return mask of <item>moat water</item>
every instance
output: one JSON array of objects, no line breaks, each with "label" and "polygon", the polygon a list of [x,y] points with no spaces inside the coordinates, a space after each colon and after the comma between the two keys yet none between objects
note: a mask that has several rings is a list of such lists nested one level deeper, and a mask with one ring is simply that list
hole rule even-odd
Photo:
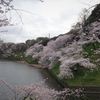
[{"label": "moat water", "polygon": [[[17,62],[2,60],[0,60],[0,79],[3,79],[1,78],[5,79],[5,80],[7,83],[13,85],[11,86],[19,85],[23,85],[28,86],[32,84],[32,83],[35,84],[35,83],[43,81],[45,79],[47,79],[44,83],[43,85],[49,88],[53,88],[57,90],[61,90],[62,88],[62,87],[59,83],[47,70],[43,69],[39,69],[32,66],[28,66],[28,65]],[[0,100],[10,100],[7,98],[10,98],[10,91],[11,91],[4,83],[0,82]]]}]

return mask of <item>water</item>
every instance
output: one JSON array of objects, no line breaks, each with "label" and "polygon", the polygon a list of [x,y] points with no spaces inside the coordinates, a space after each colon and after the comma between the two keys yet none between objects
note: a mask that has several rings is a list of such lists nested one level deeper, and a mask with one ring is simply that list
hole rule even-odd
[{"label": "water", "polygon": [[[53,88],[57,90],[62,90],[62,86],[61,85],[47,70],[43,69],[38,69],[34,67],[26,65],[27,64],[24,64],[17,62],[10,61],[0,60],[0,79],[3,78],[5,79],[5,81],[13,86],[17,85],[21,85],[30,86],[33,82],[33,84],[44,80],[44,79],[48,78],[43,85],[49,88]],[[13,93],[4,83],[0,82],[0,100],[9,100],[8,98],[12,97]],[[69,97],[69,100],[100,100],[100,98],[99,94],[95,95],[97,94],[92,94],[87,96],[85,97],[87,98],[77,98]]]},{"label": "water", "polygon": [[[32,84],[33,82],[33,84],[44,80],[44,79],[49,78],[45,81],[44,86],[47,86],[49,88],[55,88],[57,90],[61,90],[62,88],[62,87],[54,77],[46,70],[42,69],[38,69],[34,67],[26,65],[27,64],[22,64],[18,62],[8,61],[0,60],[0,79],[3,78],[5,79],[5,81],[13,86],[21,84],[19,85],[27,85],[25,86],[29,85],[28,86]],[[9,95],[10,97],[11,92],[12,91],[1,82],[0,83],[0,100],[9,100],[7,99]]]}]

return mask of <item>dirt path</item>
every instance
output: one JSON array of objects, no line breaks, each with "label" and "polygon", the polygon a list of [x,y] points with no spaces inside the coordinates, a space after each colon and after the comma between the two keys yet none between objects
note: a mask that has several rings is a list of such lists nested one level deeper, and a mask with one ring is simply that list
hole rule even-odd
[{"label": "dirt path", "polygon": [[24,61],[16,61],[24,64],[25,64],[38,68],[42,68],[42,65],[38,64],[30,64]]}]

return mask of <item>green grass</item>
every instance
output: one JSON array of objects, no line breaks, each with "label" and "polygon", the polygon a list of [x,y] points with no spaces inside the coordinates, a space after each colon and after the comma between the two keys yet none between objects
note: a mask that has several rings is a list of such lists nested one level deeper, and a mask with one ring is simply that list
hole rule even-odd
[{"label": "green grass", "polygon": [[88,58],[90,58],[93,59],[91,58],[94,54],[94,50],[96,50],[100,48],[100,43],[96,42],[91,44],[85,45],[83,48],[83,52],[82,50],[83,57]]},{"label": "green grass", "polygon": [[[100,86],[100,64],[99,66],[100,61],[99,63],[96,63],[95,60],[98,60],[96,59],[100,58],[100,54],[96,54],[95,55],[94,50],[96,50],[100,48],[100,43],[96,42],[93,44],[89,44],[84,46],[83,49],[82,53],[83,57],[88,58],[90,58],[90,61],[95,64],[97,65],[98,69],[99,70],[95,69],[92,71],[90,71],[90,70],[83,67],[79,67],[79,70],[77,72],[73,71],[73,73],[75,77],[71,79],[64,79],[66,78],[60,79],[63,81],[67,83],[72,86]],[[57,63],[56,61],[53,67],[52,72],[57,76],[60,72],[59,68],[60,64],[61,63],[57,61]]]},{"label": "green grass", "polygon": [[36,59],[34,59],[30,56],[26,57],[24,57],[24,60],[30,64],[38,64],[38,60]]},{"label": "green grass", "polygon": [[[83,67],[83,68],[80,69],[77,73],[76,75],[74,71],[74,73],[75,77],[71,79],[64,79],[66,78],[60,79],[63,81],[72,86],[100,86],[100,68],[97,69],[99,70],[95,69],[92,71],[90,71],[90,70]],[[60,71],[59,70],[60,62],[56,62],[54,65],[53,69],[52,70],[53,73],[57,76],[58,75]]]},{"label": "green grass", "polygon": [[63,81],[68,83],[69,85],[74,86],[100,86],[100,67],[98,70],[94,69],[95,70],[91,72],[91,71],[84,70],[87,71],[86,75],[87,73],[86,77],[85,74],[81,74],[80,76],[80,74],[77,76],[71,79],[62,79]]},{"label": "green grass", "polygon": [[99,58],[100,60],[100,54],[96,54],[95,55],[94,50],[96,50],[100,48],[100,43],[96,42],[93,44],[85,45],[85,47],[83,49],[83,54],[82,52],[83,56],[83,57],[88,58],[90,58],[90,61],[95,64],[97,65],[98,69],[99,70],[94,69],[94,71],[89,71],[88,69],[82,68],[76,73],[74,71],[73,73],[75,77],[71,79],[63,79],[65,78],[62,79],[63,81],[68,83],[69,85],[76,86],[100,86],[100,64],[99,66],[100,61],[99,63],[97,63],[94,61],[97,60]]},{"label": "green grass", "polygon": [[90,61],[98,66],[98,63],[94,61],[97,60],[99,58],[100,60],[100,54],[96,54],[95,55],[94,50],[98,50],[100,47],[100,43],[96,42],[93,44],[91,44],[87,46],[87,44],[83,49],[83,53],[82,51],[83,57],[88,58],[90,58]]},{"label": "green grass", "polygon": [[53,67],[52,72],[57,76],[60,72],[59,68],[60,64],[60,61],[59,61],[55,62],[55,63]]}]

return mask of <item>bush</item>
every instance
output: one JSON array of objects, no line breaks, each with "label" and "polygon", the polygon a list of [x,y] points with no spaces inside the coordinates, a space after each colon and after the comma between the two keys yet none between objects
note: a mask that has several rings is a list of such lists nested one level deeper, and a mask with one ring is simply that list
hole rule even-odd
[{"label": "bush", "polygon": [[47,46],[47,43],[51,40],[49,38],[45,37],[38,37],[36,40],[38,43],[44,45],[42,46]]}]

